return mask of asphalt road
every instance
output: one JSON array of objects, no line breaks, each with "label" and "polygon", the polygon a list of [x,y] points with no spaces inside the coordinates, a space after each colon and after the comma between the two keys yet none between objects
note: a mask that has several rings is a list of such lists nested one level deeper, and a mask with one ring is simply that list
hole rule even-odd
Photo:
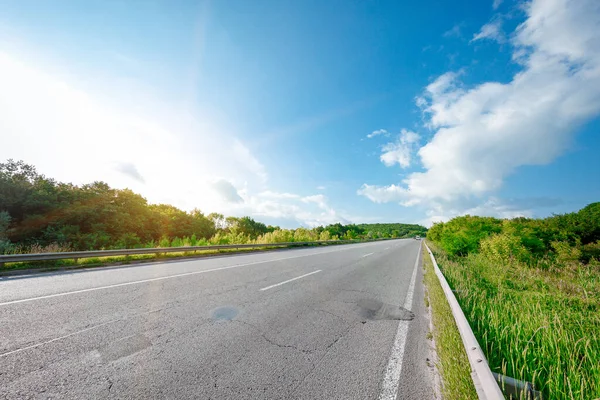
[{"label": "asphalt road", "polygon": [[429,323],[425,313],[418,241],[407,239],[338,246],[289,250],[214,258],[5,278],[0,278],[0,398],[12,399],[31,398],[107,398],[294,399],[433,399],[433,378],[428,362],[430,344],[426,338]]}]

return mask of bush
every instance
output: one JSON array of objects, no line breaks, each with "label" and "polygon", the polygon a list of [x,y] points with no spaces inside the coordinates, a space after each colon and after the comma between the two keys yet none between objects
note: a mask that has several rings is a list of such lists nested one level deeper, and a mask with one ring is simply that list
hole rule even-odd
[{"label": "bush", "polygon": [[567,242],[560,242],[556,241],[552,243],[552,247],[555,253],[556,258],[557,262],[562,264],[566,264],[578,262],[582,254],[581,250],[577,247],[573,247]]},{"label": "bush", "polygon": [[332,240],[331,235],[329,231],[324,231],[320,233],[319,237],[319,241],[327,241]]},{"label": "bush", "polygon": [[293,235],[293,241],[298,242],[305,242],[314,241],[318,240],[318,236],[314,231],[303,228],[299,228],[297,229],[296,229]]},{"label": "bush", "polygon": [[134,233],[126,233],[122,235],[121,236],[114,247],[118,248],[127,249],[137,248],[141,247],[141,241],[139,237]]},{"label": "bush", "polygon": [[180,238],[176,237],[171,241],[170,246],[171,247],[183,247],[184,245],[184,241]]},{"label": "bush", "polygon": [[526,263],[530,261],[529,253],[521,242],[520,238],[509,234],[501,233],[503,234],[496,234],[483,239],[480,244],[480,250],[483,255],[495,262],[502,264],[508,264],[516,262],[521,262]]},{"label": "bush", "polygon": [[171,242],[169,238],[165,236],[163,236],[160,240],[158,246],[158,247],[163,248],[171,247]]},{"label": "bush", "polygon": [[584,245],[581,252],[580,260],[585,263],[592,263],[593,261],[600,262],[600,240],[596,242]]},{"label": "bush", "polygon": [[487,237],[502,231],[502,221],[498,219],[489,217],[468,216],[458,217],[453,219],[448,222],[435,224],[427,233],[428,238],[440,244],[444,250],[453,256],[464,256],[470,253],[474,253],[478,252],[480,242]]},{"label": "bush", "polygon": [[0,238],[0,254],[12,254],[14,251],[15,247],[12,243],[7,240],[1,240]]},{"label": "bush", "polygon": [[271,232],[266,233],[260,236],[256,239],[256,243],[267,244],[272,243],[293,242],[293,231],[284,229],[279,229]]}]

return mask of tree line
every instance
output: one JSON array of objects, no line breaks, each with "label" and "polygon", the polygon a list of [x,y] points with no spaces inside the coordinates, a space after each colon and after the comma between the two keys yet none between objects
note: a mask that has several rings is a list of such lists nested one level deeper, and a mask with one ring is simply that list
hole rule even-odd
[{"label": "tree line", "polygon": [[128,189],[116,189],[103,182],[95,182],[79,186],[68,183],[62,183],[38,173],[35,167],[22,161],[8,160],[0,165],[0,254],[25,251],[34,247],[40,251],[50,247],[55,250],[88,250],[145,247],[168,247],[172,246],[261,242],[326,240],[405,237],[425,234],[426,229],[420,225],[400,224],[335,224],[311,229],[301,228],[290,230],[264,224],[249,217],[227,217],[218,213],[205,214],[197,209],[188,212],[167,204],[151,204],[142,196]]},{"label": "tree line", "polygon": [[427,233],[427,237],[438,244],[451,256],[465,256],[475,253],[481,253],[499,261],[517,261],[527,264],[555,261],[572,261],[586,264],[600,261],[600,202],[590,204],[576,212],[552,216],[542,219],[519,218],[502,220],[490,217],[464,216],[455,218],[445,223],[434,224]]}]

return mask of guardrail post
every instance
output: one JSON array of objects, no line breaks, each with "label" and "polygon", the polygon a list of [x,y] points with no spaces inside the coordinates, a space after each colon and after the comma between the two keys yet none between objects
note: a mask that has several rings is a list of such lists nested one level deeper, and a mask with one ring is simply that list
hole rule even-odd
[{"label": "guardrail post", "polygon": [[74,263],[77,264],[78,262],[78,258],[74,258]]}]

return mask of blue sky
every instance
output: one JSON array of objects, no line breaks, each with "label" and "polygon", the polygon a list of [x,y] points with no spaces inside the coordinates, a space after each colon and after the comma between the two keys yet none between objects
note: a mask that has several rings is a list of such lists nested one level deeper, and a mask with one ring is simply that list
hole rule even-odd
[{"label": "blue sky", "polygon": [[260,220],[288,227],[343,222],[416,222],[426,224],[466,213],[504,217],[537,216],[572,211],[600,198],[599,172],[600,52],[600,5],[593,0],[447,2],[345,1],[4,1],[0,0],[0,139],[0,158],[24,159],[49,176],[78,184],[101,179],[116,187],[129,187],[154,202],[168,202],[183,208],[252,216]]}]

